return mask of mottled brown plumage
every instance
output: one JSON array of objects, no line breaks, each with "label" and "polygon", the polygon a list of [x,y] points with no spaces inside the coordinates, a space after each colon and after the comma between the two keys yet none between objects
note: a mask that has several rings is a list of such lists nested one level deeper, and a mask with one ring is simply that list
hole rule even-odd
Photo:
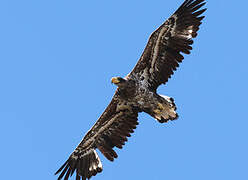
[{"label": "mottled brown plumage", "polygon": [[66,162],[55,174],[61,173],[57,179],[67,179],[76,171],[76,180],[86,180],[102,171],[102,164],[95,150],[97,147],[108,160],[113,161],[118,156],[114,149],[116,147],[121,149],[138,124],[138,112],[145,112],[149,114],[161,123],[176,119],[178,116],[176,112],[176,107],[173,99],[167,96],[160,95],[156,93],[157,87],[162,84],[166,83],[173,73],[185,57],[180,53],[189,54],[192,49],[193,39],[197,36],[197,32],[204,16],[200,16],[206,9],[199,9],[205,4],[204,0],[186,0],[171,17],[162,24],[150,37],[146,47],[140,59],[132,71],[124,78],[118,77],[112,78],[112,82],[118,86],[118,87],[109,105],[94,125],[85,136]]}]

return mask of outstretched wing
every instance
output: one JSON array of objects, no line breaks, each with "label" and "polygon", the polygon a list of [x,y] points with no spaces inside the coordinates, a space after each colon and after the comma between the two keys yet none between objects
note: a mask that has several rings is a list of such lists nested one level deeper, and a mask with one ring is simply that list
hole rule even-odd
[{"label": "outstretched wing", "polygon": [[176,69],[184,58],[180,53],[190,54],[191,46],[193,42],[192,38],[196,38],[198,29],[204,16],[200,16],[206,9],[199,9],[205,4],[204,0],[186,0],[176,11],[173,15],[160,26],[150,37],[147,45],[140,59],[132,71],[128,76],[134,76],[144,82],[141,83],[147,84],[151,89],[155,89],[163,83],[166,83]]},{"label": "outstretched wing", "polygon": [[121,149],[127,139],[136,127],[138,124],[137,120],[138,114],[138,110],[132,107],[132,105],[118,97],[118,89],[112,100],[106,109],[100,117],[96,123],[85,136],[66,162],[64,164],[55,174],[60,173],[58,180],[63,178],[66,180],[76,171],[76,178],[77,180],[89,178],[93,176],[102,171],[102,165],[100,160],[95,150],[97,147],[101,152],[108,160],[112,161],[117,157],[117,153],[113,150],[114,146]]}]

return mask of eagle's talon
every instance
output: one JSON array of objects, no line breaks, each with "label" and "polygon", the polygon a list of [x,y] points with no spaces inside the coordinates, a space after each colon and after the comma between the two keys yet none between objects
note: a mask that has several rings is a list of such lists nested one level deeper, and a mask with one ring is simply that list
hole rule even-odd
[{"label": "eagle's talon", "polygon": [[160,120],[157,120],[161,123],[166,123],[170,120],[167,119],[164,119],[162,116]]}]

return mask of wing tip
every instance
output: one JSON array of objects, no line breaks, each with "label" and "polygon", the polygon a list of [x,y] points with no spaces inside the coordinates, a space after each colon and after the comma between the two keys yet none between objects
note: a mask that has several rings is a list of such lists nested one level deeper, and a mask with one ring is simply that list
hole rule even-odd
[{"label": "wing tip", "polygon": [[[180,14],[180,12],[187,10],[188,10],[193,13],[194,12],[201,8],[202,7],[207,3],[205,0],[185,0],[182,5],[178,8],[174,14]],[[203,8],[206,9],[208,8]]]},{"label": "wing tip", "polygon": [[74,153],[70,156],[68,160],[56,171],[54,175],[58,175],[59,174],[58,180],[62,179],[64,177],[65,180],[68,180],[69,176],[72,176],[76,169],[76,179],[89,179],[93,176],[94,176],[98,173],[102,172],[103,168],[99,157],[94,148],[89,150],[82,153],[78,153],[77,155]]},{"label": "wing tip", "polygon": [[53,174],[56,175],[61,171],[63,170],[61,169],[65,169],[64,168],[67,164],[69,160],[69,158],[58,170]]}]

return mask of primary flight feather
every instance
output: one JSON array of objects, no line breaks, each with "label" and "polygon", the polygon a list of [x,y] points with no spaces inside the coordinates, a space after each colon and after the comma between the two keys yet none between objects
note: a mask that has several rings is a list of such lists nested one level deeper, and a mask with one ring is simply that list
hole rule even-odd
[{"label": "primary flight feather", "polygon": [[177,119],[176,107],[173,99],[167,96],[157,94],[156,91],[159,85],[165,84],[177,68],[184,58],[181,53],[189,54],[192,49],[193,39],[197,36],[197,32],[204,16],[199,16],[207,9],[201,9],[205,4],[204,0],[185,0],[183,4],[177,9],[175,13],[160,26],[157,30],[153,32],[142,55],[133,70],[125,78],[115,77],[111,79],[112,83],[116,84],[118,87],[109,105],[94,125],[88,132],[68,159],[55,174],[59,174],[58,180],[63,178],[66,180],[76,172],[76,180],[86,180],[102,171],[102,164],[96,150],[97,147],[108,160],[112,161],[118,156],[113,147],[122,148],[125,143],[138,124],[138,112],[145,112],[149,114],[161,123]]}]

